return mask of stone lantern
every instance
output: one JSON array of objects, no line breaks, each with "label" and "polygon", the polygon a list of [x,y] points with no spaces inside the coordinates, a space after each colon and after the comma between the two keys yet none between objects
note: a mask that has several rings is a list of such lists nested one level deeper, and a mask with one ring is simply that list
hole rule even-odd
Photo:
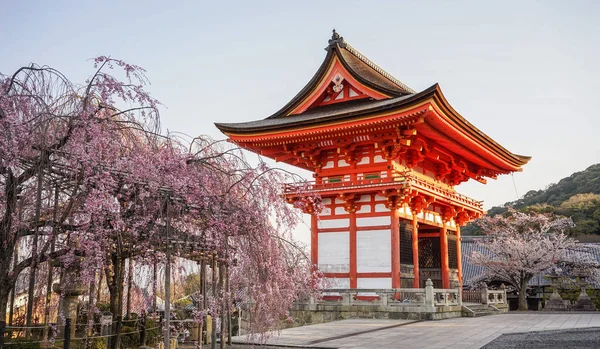
[{"label": "stone lantern", "polygon": [[587,279],[587,275],[581,274],[577,277],[578,281],[578,285],[581,287],[581,292],[575,305],[575,310],[584,311],[595,311],[597,310],[593,302],[586,292],[586,289],[589,284],[586,279]]},{"label": "stone lantern", "polygon": [[551,283],[553,288],[553,292],[549,299],[546,303],[545,310],[554,311],[564,311],[568,309],[558,292],[558,289],[560,285],[559,281],[560,276],[554,273],[544,276],[551,280]]}]

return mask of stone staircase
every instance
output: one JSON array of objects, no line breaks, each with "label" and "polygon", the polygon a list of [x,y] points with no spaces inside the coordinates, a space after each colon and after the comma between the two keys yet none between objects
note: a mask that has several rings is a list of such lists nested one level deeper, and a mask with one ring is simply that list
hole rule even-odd
[{"label": "stone staircase", "polygon": [[473,303],[469,304],[462,304],[462,317],[479,317],[484,316],[502,314],[497,308],[484,304],[476,304]]}]

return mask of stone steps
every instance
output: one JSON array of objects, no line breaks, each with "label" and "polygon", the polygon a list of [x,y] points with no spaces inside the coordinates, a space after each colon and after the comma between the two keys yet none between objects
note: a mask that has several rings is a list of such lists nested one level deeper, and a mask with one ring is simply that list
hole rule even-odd
[{"label": "stone steps", "polygon": [[484,304],[470,304],[468,305],[463,305],[462,310],[462,317],[479,317],[500,314],[500,312],[495,309]]}]

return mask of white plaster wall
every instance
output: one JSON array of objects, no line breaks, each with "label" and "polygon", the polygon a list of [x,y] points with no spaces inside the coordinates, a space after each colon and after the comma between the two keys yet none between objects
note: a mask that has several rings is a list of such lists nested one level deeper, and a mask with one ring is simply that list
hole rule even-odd
[{"label": "white plaster wall", "polygon": [[332,214],[331,209],[328,207],[324,207],[321,212],[320,215],[321,216],[328,216]]},{"label": "white plaster wall", "polygon": [[370,196],[372,195],[361,195],[359,200],[355,201],[358,202],[370,202],[372,197]]},{"label": "white plaster wall", "polygon": [[348,212],[347,213],[344,207],[336,207],[335,209],[335,213],[336,215],[340,215],[347,214]]},{"label": "white plaster wall", "polygon": [[357,161],[357,165],[369,164],[370,162],[370,157],[366,155],[364,155],[358,163]]},{"label": "white plaster wall", "polygon": [[392,285],[391,278],[358,278],[357,281],[357,288],[362,289],[388,289],[392,288]]},{"label": "white plaster wall", "polygon": [[387,162],[387,160],[385,160],[381,155],[378,155],[374,156],[374,163],[380,163]]},{"label": "white plaster wall", "polygon": [[339,160],[338,161],[338,167],[347,167],[351,165],[348,163],[343,159]]},{"label": "white plaster wall", "polygon": [[325,165],[321,168],[323,169],[327,169],[335,167],[334,166],[334,161],[327,161]]},{"label": "white plaster wall", "polygon": [[328,285],[326,285],[327,288],[336,289],[349,289],[350,287],[350,282],[349,278],[327,278],[326,280]]},{"label": "white plaster wall", "polygon": [[323,219],[319,220],[318,225],[319,228],[342,228],[349,227],[349,219],[345,218],[346,219],[335,219],[327,220]]},{"label": "white plaster wall", "polygon": [[334,233],[318,233],[318,263],[319,269],[323,272],[349,272],[349,232],[338,232]]},{"label": "white plaster wall", "polygon": [[386,204],[376,204],[375,207],[375,212],[386,212],[390,210],[384,205]]},{"label": "white plaster wall", "polygon": [[390,217],[388,216],[385,216],[381,217],[372,217],[358,218],[356,219],[356,223],[357,227],[373,226],[390,225]]},{"label": "white plaster wall", "polygon": [[371,205],[369,204],[364,204],[366,205],[361,205],[360,209],[355,212],[357,213],[370,213],[371,211]]},{"label": "white plaster wall", "polygon": [[389,230],[374,230],[372,231],[361,231],[357,232],[357,272],[391,272],[391,234]]},{"label": "white plaster wall", "polygon": [[323,204],[326,205],[330,205],[332,202],[331,198],[323,198],[322,201]]}]

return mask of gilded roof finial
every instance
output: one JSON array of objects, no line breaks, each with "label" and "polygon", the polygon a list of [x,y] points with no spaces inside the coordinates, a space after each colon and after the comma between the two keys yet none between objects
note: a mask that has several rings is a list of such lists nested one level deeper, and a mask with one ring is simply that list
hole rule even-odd
[{"label": "gilded roof finial", "polygon": [[329,47],[333,46],[336,44],[337,44],[341,47],[345,47],[347,45],[346,44],[343,38],[337,33],[335,29],[334,30],[333,28],[331,40],[330,38],[328,42],[329,43]]}]

